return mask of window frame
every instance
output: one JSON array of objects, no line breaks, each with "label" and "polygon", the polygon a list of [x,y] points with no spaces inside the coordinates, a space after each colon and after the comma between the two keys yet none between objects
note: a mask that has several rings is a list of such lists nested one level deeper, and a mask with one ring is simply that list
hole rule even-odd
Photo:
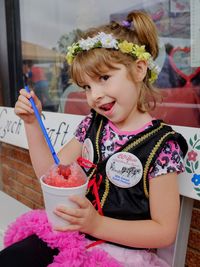
[{"label": "window frame", "polygon": [[19,89],[23,87],[22,66],[21,38],[20,15],[20,0],[0,0],[0,30],[1,34],[0,47],[0,56],[1,60],[0,69],[0,78],[2,85],[3,104],[6,106],[14,106],[18,96]]}]

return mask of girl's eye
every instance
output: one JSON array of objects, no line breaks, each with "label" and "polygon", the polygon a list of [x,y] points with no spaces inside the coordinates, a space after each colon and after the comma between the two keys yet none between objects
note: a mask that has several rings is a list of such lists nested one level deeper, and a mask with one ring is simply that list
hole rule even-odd
[{"label": "girl's eye", "polygon": [[83,88],[83,89],[87,91],[90,90],[90,86],[89,85],[85,85],[81,87]]},{"label": "girl's eye", "polygon": [[100,80],[102,80],[106,81],[111,77],[108,75],[102,75],[104,76],[100,76]]}]

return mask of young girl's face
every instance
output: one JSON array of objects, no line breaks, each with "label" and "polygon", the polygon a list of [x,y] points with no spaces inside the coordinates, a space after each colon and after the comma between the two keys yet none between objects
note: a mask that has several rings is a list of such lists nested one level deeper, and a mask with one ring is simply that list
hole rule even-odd
[{"label": "young girl's face", "polygon": [[121,64],[115,64],[116,69],[109,70],[100,76],[92,78],[87,75],[84,75],[84,83],[79,84],[86,92],[87,101],[90,107],[100,114],[104,116],[114,123],[116,126],[120,127],[133,118],[136,113],[138,113],[137,105],[139,94],[139,85],[137,84],[131,79],[125,66]]}]

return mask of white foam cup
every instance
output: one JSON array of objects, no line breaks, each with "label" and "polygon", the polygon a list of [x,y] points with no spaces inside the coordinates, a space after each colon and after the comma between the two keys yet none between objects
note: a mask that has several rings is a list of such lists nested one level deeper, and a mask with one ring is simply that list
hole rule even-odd
[{"label": "white foam cup", "polygon": [[51,224],[52,226],[61,227],[68,225],[69,225],[69,222],[57,216],[54,212],[57,206],[62,205],[64,205],[71,208],[75,208],[78,206],[68,198],[70,197],[68,196],[77,195],[81,197],[84,197],[86,193],[88,181],[84,184],[80,186],[74,187],[66,187],[68,188],[61,187],[57,187],[46,184],[43,180],[46,176],[42,176],[40,179],[41,186],[43,194],[46,213],[47,213],[48,220]]}]

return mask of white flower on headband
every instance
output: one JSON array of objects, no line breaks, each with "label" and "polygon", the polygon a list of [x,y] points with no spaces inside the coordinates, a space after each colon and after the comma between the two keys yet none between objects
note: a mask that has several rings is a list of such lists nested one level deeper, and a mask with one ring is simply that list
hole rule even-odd
[{"label": "white flower on headband", "polygon": [[118,50],[123,53],[129,54],[130,55],[136,59],[144,60],[147,62],[149,70],[151,71],[151,76],[149,80],[151,84],[152,83],[156,80],[160,71],[160,70],[159,66],[157,66],[149,52],[146,52],[145,47],[144,45],[141,46],[125,40],[119,40],[114,38],[112,34],[107,34],[103,32],[99,32],[96,36],[92,37],[87,37],[89,38],[79,40],[77,43],[73,43],[71,47],[69,45],[66,58],[69,65],[71,64],[78,53],[92,49],[99,48],[113,49]]},{"label": "white flower on headband", "polygon": [[117,49],[118,47],[118,43],[116,39],[114,38],[113,38],[112,34],[107,34],[103,32],[101,32],[98,34],[99,40],[100,41],[103,48],[110,48]]},{"label": "white flower on headband", "polygon": [[78,43],[79,47],[83,49],[81,50],[85,50],[87,51],[95,47],[93,46],[98,42],[98,38],[97,37],[91,38],[90,37],[86,39],[81,39]]}]

